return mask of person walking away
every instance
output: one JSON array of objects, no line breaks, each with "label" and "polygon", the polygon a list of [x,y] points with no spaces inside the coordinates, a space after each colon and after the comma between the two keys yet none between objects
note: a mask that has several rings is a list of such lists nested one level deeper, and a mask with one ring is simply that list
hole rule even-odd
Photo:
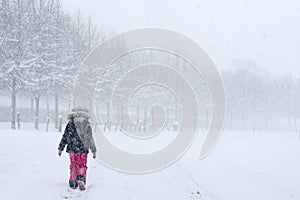
[{"label": "person walking away", "polygon": [[78,186],[80,190],[85,190],[86,181],[87,165],[87,158],[90,149],[95,160],[96,156],[96,151],[97,151],[94,140],[92,134],[92,130],[90,120],[91,119],[87,109],[78,107],[72,109],[72,112],[68,116],[68,123],[66,127],[63,135],[58,147],[58,155],[60,156],[64,149],[67,144],[66,152],[69,153],[70,161],[70,173],[69,184],[72,189],[76,189]]}]

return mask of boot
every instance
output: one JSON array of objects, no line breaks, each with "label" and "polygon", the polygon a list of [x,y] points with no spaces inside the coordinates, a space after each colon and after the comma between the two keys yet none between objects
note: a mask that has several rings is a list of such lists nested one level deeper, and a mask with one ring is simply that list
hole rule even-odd
[{"label": "boot", "polygon": [[79,187],[80,190],[85,190],[86,178],[82,175],[78,175],[77,178],[77,183]]},{"label": "boot", "polygon": [[78,185],[76,180],[71,180],[73,181],[69,180],[69,185],[72,189],[76,189]]}]

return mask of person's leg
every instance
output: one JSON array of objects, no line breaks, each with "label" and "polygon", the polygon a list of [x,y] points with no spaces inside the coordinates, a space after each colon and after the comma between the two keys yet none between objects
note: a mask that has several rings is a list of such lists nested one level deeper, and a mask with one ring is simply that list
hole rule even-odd
[{"label": "person's leg", "polygon": [[70,160],[70,173],[69,184],[71,188],[75,189],[77,186],[77,170],[76,166],[77,168],[76,163],[77,163],[76,160],[77,160],[76,158],[76,154],[71,153],[69,154]]},{"label": "person's leg", "polygon": [[80,189],[85,189],[84,186],[86,183],[86,179],[87,163],[87,154],[80,154],[78,155],[77,166],[77,178],[78,184],[80,187]]}]

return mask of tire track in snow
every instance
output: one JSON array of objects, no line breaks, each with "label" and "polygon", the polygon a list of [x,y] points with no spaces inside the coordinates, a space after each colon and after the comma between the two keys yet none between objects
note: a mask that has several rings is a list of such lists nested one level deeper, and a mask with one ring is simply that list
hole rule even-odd
[{"label": "tire track in snow", "polygon": [[176,166],[182,176],[182,179],[188,180],[187,182],[200,190],[201,195],[201,199],[207,200],[218,200],[218,198],[211,192],[207,190],[204,186],[194,179],[192,175],[186,172],[180,165],[181,164],[177,164]]}]

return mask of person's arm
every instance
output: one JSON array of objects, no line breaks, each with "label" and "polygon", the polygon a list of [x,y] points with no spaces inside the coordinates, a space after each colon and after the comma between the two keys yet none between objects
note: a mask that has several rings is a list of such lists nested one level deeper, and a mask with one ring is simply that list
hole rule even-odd
[{"label": "person's arm", "polygon": [[65,146],[68,142],[67,136],[68,128],[68,124],[65,129],[64,133],[58,147],[58,155],[61,156],[62,150],[63,152]]},{"label": "person's arm", "polygon": [[88,132],[89,140],[90,146],[89,144],[92,154],[93,152],[93,158],[96,158],[96,154],[97,148],[96,148],[94,140],[92,134],[92,129],[90,125],[88,125]]}]

